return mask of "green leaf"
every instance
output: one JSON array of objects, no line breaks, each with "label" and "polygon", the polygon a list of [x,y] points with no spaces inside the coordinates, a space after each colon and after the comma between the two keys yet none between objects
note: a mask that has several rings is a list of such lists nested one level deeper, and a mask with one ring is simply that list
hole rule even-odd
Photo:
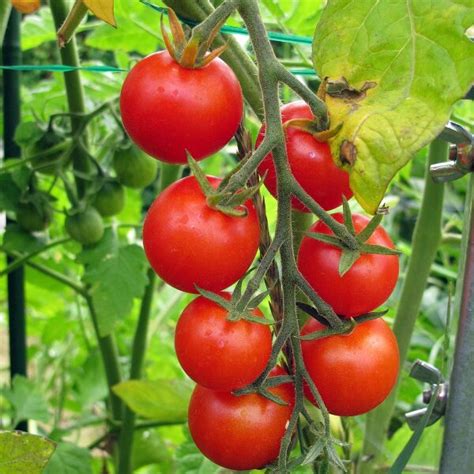
[{"label": "green leaf", "polygon": [[389,183],[397,171],[409,161],[415,152],[435,138],[448,120],[452,105],[466,94],[474,79],[474,45],[464,33],[474,23],[474,4],[470,1],[441,0],[434,2],[427,0],[408,1],[402,0],[332,0],[323,12],[314,37],[313,52],[314,65],[321,77],[329,77],[330,81],[340,81],[345,78],[353,90],[342,87],[336,95],[326,97],[333,127],[343,122],[342,130],[329,142],[335,160],[350,172],[350,184],[357,200],[366,211],[374,213],[382,200]]},{"label": "green leaf", "polygon": [[118,250],[119,244],[117,236],[111,228],[105,230],[103,238],[96,244],[83,249],[77,257],[77,262],[86,265],[93,265],[99,261],[103,260],[109,256],[114,255]]},{"label": "green leaf", "polygon": [[21,195],[21,190],[15,182],[11,174],[0,173],[0,211],[15,211],[17,205],[20,199]]},{"label": "green leaf", "polygon": [[42,474],[44,467],[55,450],[55,443],[42,437],[20,432],[0,432],[0,474]]},{"label": "green leaf", "polygon": [[148,281],[146,275],[147,264],[142,248],[137,245],[129,245],[113,249],[100,261],[96,261],[87,266],[83,280],[91,286],[90,291],[96,311],[100,336],[106,336],[112,332],[116,322],[128,315],[132,309],[134,298],[140,298]]},{"label": "green leaf", "polygon": [[23,230],[17,224],[9,224],[4,234],[2,247],[6,250],[16,252],[20,252],[25,254],[37,251],[43,247],[46,243],[44,237],[37,237]]},{"label": "green leaf", "polygon": [[202,454],[196,446],[191,437],[188,430],[186,430],[186,441],[178,447],[175,454],[176,474],[221,474],[233,472],[222,468],[213,463]]},{"label": "green leaf", "polygon": [[92,459],[89,450],[77,446],[69,443],[60,443],[43,472],[43,474],[92,474]]},{"label": "green leaf", "polygon": [[164,439],[161,433],[157,430],[135,430],[134,437],[132,459],[133,472],[144,466],[151,465],[158,465],[155,472],[166,473],[172,473],[172,452],[170,448],[168,439]]},{"label": "green leaf", "polygon": [[102,25],[97,27],[86,39],[86,45],[97,49],[111,51],[123,51],[128,53],[131,51],[136,51],[144,56],[157,49],[157,43],[162,44],[161,34],[159,32],[159,15],[151,13],[149,8],[141,4],[135,0],[122,0],[119,2],[115,2],[115,16],[118,28],[114,29],[108,25]]},{"label": "green leaf", "polygon": [[123,382],[114,386],[113,391],[137,414],[145,418],[164,423],[185,423],[187,419],[187,409],[192,390],[192,385],[186,380],[169,380],[164,379],[155,381],[135,380],[131,380]]},{"label": "green leaf", "polygon": [[316,240],[320,241],[329,245],[335,246],[339,248],[344,248],[344,244],[336,236],[318,232],[305,232],[305,235]]},{"label": "green leaf", "polygon": [[14,139],[17,144],[22,147],[31,145],[39,140],[43,135],[44,131],[38,123],[34,121],[27,121],[19,124],[15,131]]},{"label": "green leaf", "polygon": [[50,9],[49,7],[43,7],[34,15],[27,15],[22,22],[21,47],[23,51],[38,47],[43,43],[56,40],[55,28]]},{"label": "green leaf", "polygon": [[12,383],[12,387],[3,389],[0,393],[10,402],[14,410],[14,426],[21,421],[31,419],[45,422],[49,420],[48,406],[42,394],[32,380],[20,375],[15,375]]}]

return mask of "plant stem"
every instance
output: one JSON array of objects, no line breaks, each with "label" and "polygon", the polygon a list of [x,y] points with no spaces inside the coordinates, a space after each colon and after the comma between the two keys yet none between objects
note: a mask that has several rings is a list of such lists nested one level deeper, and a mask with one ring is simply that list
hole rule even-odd
[{"label": "plant stem", "polygon": [[112,390],[113,386],[119,383],[122,379],[120,370],[118,352],[115,340],[116,339],[111,336],[100,337],[97,321],[97,316],[92,298],[88,295],[85,299],[90,313],[100,350],[104,366],[109,389],[109,394],[111,410],[113,419],[120,421],[122,418],[122,401],[115,394]]},{"label": "plant stem", "polygon": [[27,262],[32,258],[56,246],[61,245],[72,240],[69,238],[63,238],[51,242],[48,244],[40,248],[35,251],[17,258],[8,265],[4,270],[0,271],[0,277],[9,273],[13,271]]},{"label": "plant stem", "polygon": [[[151,268],[147,271],[148,281],[142,300],[137,324],[133,341],[130,374],[130,379],[135,380],[140,379],[142,375],[142,370],[146,349],[149,323],[153,300],[153,296],[156,289],[156,275]],[[132,474],[131,456],[133,446],[136,421],[136,414],[127,406],[125,406],[123,415],[118,444],[118,474]],[[162,191],[178,178],[181,168],[178,166],[162,163],[158,188],[158,193]]]},{"label": "plant stem", "polygon": [[[141,376],[143,363],[146,350],[146,345],[149,321],[152,304],[153,296],[155,289],[156,277],[153,270],[149,269],[147,274],[149,283],[146,288],[142,301],[138,320],[133,341],[130,375],[130,380],[139,379]],[[136,416],[130,408],[125,406],[118,444],[118,474],[128,474],[132,473],[131,456]]]},{"label": "plant stem", "polygon": [[[86,114],[83,88],[80,76],[80,71],[76,71],[64,72],[64,78],[69,111],[71,114],[71,126],[73,135],[81,128],[83,119],[80,114]],[[65,47],[60,49],[61,60],[63,65],[79,66],[79,61],[75,39],[73,38]],[[56,0],[49,3],[56,28],[59,29],[66,18],[68,11],[65,0]],[[78,171],[87,174],[91,166],[87,156],[79,147],[75,147],[72,152],[73,168]],[[79,198],[83,197],[85,193],[87,182],[76,176],[76,184]]]},{"label": "plant stem", "polygon": [[[52,278],[69,287],[79,294],[85,297],[87,294],[87,290],[77,282],[62,274],[43,265],[39,264],[35,262],[28,261],[26,264],[30,267]],[[24,257],[21,253],[4,249],[2,250],[7,254],[18,259]]]},{"label": "plant stem", "polygon": [[82,20],[86,15],[88,10],[82,0],[76,0],[71,10],[67,16],[64,22],[58,30],[57,34],[59,46],[62,48],[65,44],[69,42],[78,26]]},{"label": "plant stem", "polygon": [[[444,189],[443,185],[434,183],[431,178],[429,168],[431,164],[446,161],[449,144],[437,139],[430,146],[425,175],[425,187],[420,212],[415,227],[412,240],[412,253],[408,266],[398,306],[393,329],[398,341],[400,356],[401,368],[406,359],[410,341],[431,267],[441,239],[441,226]],[[387,433],[389,422],[395,405],[398,389],[398,385],[383,404],[367,415],[366,428],[362,459],[369,459],[366,463],[361,465],[360,472],[366,474],[374,472],[375,465],[383,459],[383,446]]]}]

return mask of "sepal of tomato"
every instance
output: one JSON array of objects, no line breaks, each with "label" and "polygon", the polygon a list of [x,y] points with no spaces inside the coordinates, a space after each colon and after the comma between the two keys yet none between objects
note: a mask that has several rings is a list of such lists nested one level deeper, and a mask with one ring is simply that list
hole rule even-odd
[{"label": "sepal of tomato", "polygon": [[[269,326],[242,319],[230,322],[227,318],[229,312],[217,303],[201,296],[194,300],[185,308],[178,321],[175,334],[175,348],[178,359],[185,372],[198,384],[212,390],[230,391],[243,387],[253,382],[265,368],[271,355],[272,345],[272,336]],[[253,316],[263,317],[262,312],[257,308],[252,311]],[[231,300],[229,292],[219,294],[227,300]]]},{"label": "sepal of tomato", "polygon": [[[331,305],[337,314],[346,317],[356,317],[372,311],[382,305],[390,296],[396,285],[399,273],[399,260],[397,255],[386,255],[366,253],[362,253],[343,276],[340,275],[339,268],[340,261],[343,250],[337,246],[322,242],[309,236],[305,236],[302,240],[298,255],[298,268],[311,286],[321,298]],[[377,245],[393,249],[393,243],[383,227],[379,225],[365,243],[372,245]],[[368,218],[359,214],[352,214],[352,220],[356,235],[360,233],[370,223]],[[309,232],[333,235],[332,231],[321,220],[310,226]],[[339,224],[344,222],[343,214],[338,213],[331,215]]]},{"label": "sepal of tomato", "polygon": [[241,121],[243,110],[243,98],[240,85],[232,69],[219,58],[214,59],[205,67],[193,69],[184,68],[173,59],[167,51],[160,51],[149,56],[138,62],[130,72],[123,85],[120,98],[120,107],[124,126],[133,141],[148,154],[160,160],[173,164],[183,164],[187,162],[186,150],[197,160],[200,160],[218,151],[228,143],[236,131]]},{"label": "sepal of tomato", "polygon": [[[293,383],[285,383],[269,389],[272,393],[287,403],[287,405],[280,405],[256,393],[236,396],[229,392],[214,391],[197,385],[192,395],[189,407],[188,418],[189,426],[192,437],[196,445],[204,455],[217,464],[228,469],[245,470],[262,468],[276,459],[278,455],[282,438],[285,433],[287,424],[291,416],[295,401],[295,392]],[[286,375],[282,368],[276,368],[269,375]]]},{"label": "sepal of tomato", "polygon": [[[341,205],[344,195],[348,200],[353,194],[349,185],[349,174],[334,163],[328,143],[318,141],[311,133],[290,126],[285,129],[285,141],[289,165],[292,173],[296,180],[311,197],[326,210],[331,210]],[[315,120],[308,104],[303,101],[296,101],[285,105],[281,109],[282,122],[298,119],[304,119]],[[277,180],[275,167],[273,161],[273,156],[270,152],[264,159],[258,168],[258,173],[262,176],[266,173],[264,184],[273,196],[277,198]],[[297,198],[292,198],[292,205],[294,209],[305,212],[310,212]],[[258,147],[265,137],[265,126],[261,127],[255,146]]]},{"label": "sepal of tomato", "polygon": [[[194,176],[189,176],[175,182],[161,193],[149,209],[143,227],[143,241],[146,255],[155,272],[166,282],[176,288],[189,293],[197,293],[196,286],[205,290],[216,292],[223,290],[239,280],[246,272],[254,259],[258,249],[260,230],[257,214],[251,200],[246,201],[247,215],[242,217],[229,216],[208,206],[205,196]],[[208,176],[209,183],[217,188],[222,179]]]},{"label": "sepal of tomato", "polygon": [[[380,404],[389,394],[395,385],[398,375],[400,363],[398,345],[394,334],[385,321],[381,319],[375,319],[355,325],[351,333],[347,334],[328,336],[321,339],[302,341],[302,350],[305,366],[311,378],[316,386],[329,413],[340,416],[354,416],[368,412]],[[302,329],[301,334],[305,335],[327,328],[311,317]],[[308,399],[315,404],[315,400],[308,386],[305,386],[305,393]]]}]

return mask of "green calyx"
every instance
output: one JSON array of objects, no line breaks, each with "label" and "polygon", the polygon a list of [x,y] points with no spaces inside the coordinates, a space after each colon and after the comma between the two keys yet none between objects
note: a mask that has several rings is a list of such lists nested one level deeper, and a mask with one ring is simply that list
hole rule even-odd
[{"label": "green calyx", "polygon": [[218,294],[205,290],[196,286],[196,288],[200,295],[212,301],[222,307],[229,313],[227,317],[228,321],[236,322],[242,319],[254,323],[266,325],[275,324],[263,317],[256,316],[251,312],[269,295],[269,290],[263,292],[255,296],[249,301],[244,309],[238,308],[238,303],[241,297],[241,291],[243,280],[239,280],[235,288],[230,300],[227,299]]},{"label": "green calyx", "polygon": [[208,206],[225,214],[232,217],[245,217],[248,213],[245,202],[253,197],[259,190],[263,182],[263,179],[255,185],[233,193],[226,192],[225,187],[231,177],[240,167],[242,163],[223,179],[219,187],[215,190],[209,182],[205,174],[189,153],[187,153],[189,165],[194,176],[198,182],[201,189],[206,197]]},{"label": "green calyx", "polygon": [[387,208],[383,207],[379,209],[378,213],[373,217],[367,225],[360,233],[356,234],[353,224],[351,211],[347,200],[343,195],[343,206],[344,224],[350,234],[354,236],[357,243],[356,248],[350,248],[340,239],[336,236],[317,232],[308,232],[307,235],[312,238],[337,247],[342,250],[339,266],[339,273],[341,277],[346,274],[362,254],[399,255],[400,251],[386,247],[367,243],[367,241],[379,225],[383,217],[387,212]]},{"label": "green calyx", "polygon": [[171,40],[165,28],[162,14],[161,19],[161,30],[164,42],[169,53],[177,63],[179,63],[182,67],[192,69],[204,67],[221,54],[225,50],[226,46],[222,46],[208,53],[210,47],[221,27],[225,22],[225,18],[215,26],[207,37],[203,38],[198,33],[194,32],[188,40],[184,30],[175,12],[170,8],[168,8],[168,14],[170,27],[173,39]]},{"label": "green calyx", "polygon": [[342,319],[342,325],[338,328],[331,327],[322,315],[312,306],[302,302],[296,302],[297,307],[322,324],[326,327],[324,329],[313,332],[300,337],[301,340],[307,341],[311,341],[335,335],[347,335],[351,333],[357,325],[375,319],[377,319],[387,314],[388,310],[379,311],[366,313],[361,315],[356,318],[346,318]]}]

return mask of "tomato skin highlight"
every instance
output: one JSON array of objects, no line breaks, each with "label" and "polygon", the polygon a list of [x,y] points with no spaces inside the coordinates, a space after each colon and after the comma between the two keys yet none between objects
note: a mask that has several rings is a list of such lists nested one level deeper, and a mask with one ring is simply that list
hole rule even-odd
[{"label": "tomato skin highlight", "polygon": [[[356,325],[351,334],[331,336],[317,340],[309,341],[302,341],[302,350],[304,362],[310,376],[314,382],[329,413],[340,416],[354,416],[368,412],[380,404],[389,394],[396,383],[400,365],[398,345],[394,334],[385,321],[381,319],[375,319]],[[326,328],[322,324],[311,318],[302,329],[301,334],[305,335]],[[308,386],[305,386],[305,395],[314,404],[316,404]]]},{"label": "tomato skin highlight", "polygon": [[[230,286],[243,276],[251,264],[258,249],[260,229],[256,212],[250,199],[245,203],[248,213],[246,217],[231,217],[209,207],[206,202],[206,198],[194,177],[190,176],[175,182],[161,193],[151,206],[145,219],[143,230],[143,239],[146,256],[156,273],[166,282],[176,288],[189,293],[197,293],[195,285],[207,290],[217,292]],[[208,177],[209,182],[216,188],[222,179],[212,177]]]},{"label": "tomato skin highlight", "polygon": [[228,143],[238,128],[243,112],[243,98],[240,85],[233,71],[219,58],[214,59],[210,64],[202,68],[188,69],[181,66],[165,50],[150,55],[137,63],[129,73],[123,85],[120,98],[120,107],[124,126],[133,141],[148,154],[162,161],[177,164],[187,163],[186,149],[196,160],[200,160],[216,152]]},{"label": "tomato skin highlight", "polygon": [[[233,321],[227,321],[228,311],[216,303],[201,296],[194,300],[185,308],[178,321],[175,334],[175,348],[178,359],[183,369],[194,381],[200,385],[213,390],[230,391],[243,387],[254,381],[264,369],[270,357],[272,345],[272,336],[269,326],[245,320]],[[257,308],[251,313],[255,316],[263,317],[263,313]],[[224,297],[230,301],[230,293],[220,293]]]},{"label": "tomato skin highlight", "polygon": [[[285,131],[288,160],[292,173],[297,181],[308,194],[326,210],[331,210],[341,205],[343,195],[349,200],[353,194],[349,185],[349,174],[342,169],[337,167],[332,158],[328,143],[319,142],[309,133],[290,126]],[[296,101],[285,105],[281,108],[282,122],[284,123],[292,119],[315,119],[308,104],[303,101]],[[258,173],[262,176],[267,173],[264,184],[273,196],[277,198],[277,185],[276,172],[273,162],[273,157],[270,152],[258,167]],[[300,211],[310,212],[297,198],[292,198],[292,207]],[[265,135],[265,126],[261,127],[256,143],[256,148],[261,144]]]},{"label": "tomato skin highlight", "polygon": [[[269,390],[289,404],[285,406],[279,405],[257,394],[252,394],[236,396],[229,392],[213,391],[197,385],[192,395],[189,407],[188,418],[190,432],[196,445],[203,453],[207,457],[217,464],[228,469],[241,470],[248,470],[261,468],[276,459],[280,448],[280,444],[293,410],[295,397],[294,387],[292,383],[285,383]],[[282,369],[277,367],[269,375],[282,375],[286,374]]]},{"label": "tomato skin highlight", "polygon": [[[384,303],[390,296],[396,285],[399,273],[399,256],[392,255],[362,254],[350,269],[341,277],[338,270],[341,253],[341,249],[306,236],[302,240],[298,255],[298,268],[311,286],[327,303],[331,305],[337,314],[346,317],[356,317],[374,310]],[[366,243],[384,246],[393,249],[394,245],[387,233],[382,227],[379,226]],[[353,222],[357,234],[364,229],[370,220],[366,217],[358,214],[353,214]],[[333,235],[332,231],[320,220],[310,227],[309,232],[318,232]],[[343,223],[343,215],[339,213],[331,215],[337,221]]]}]

